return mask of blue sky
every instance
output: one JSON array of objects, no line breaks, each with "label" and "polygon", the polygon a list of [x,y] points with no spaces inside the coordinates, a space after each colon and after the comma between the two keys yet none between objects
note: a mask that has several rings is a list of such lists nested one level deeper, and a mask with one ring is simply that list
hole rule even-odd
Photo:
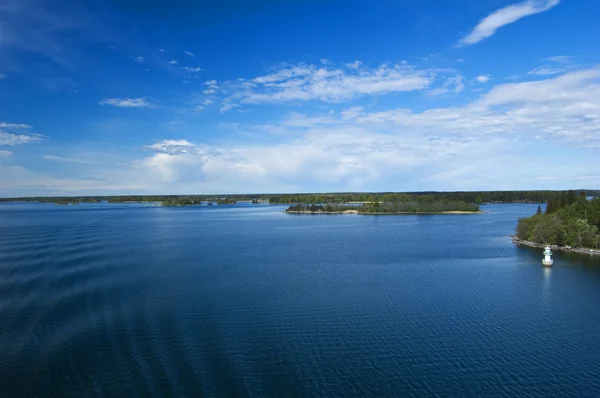
[{"label": "blue sky", "polygon": [[600,2],[593,0],[511,0],[279,1],[158,1],[116,0],[101,2],[0,0],[0,196],[149,193],[154,194],[358,191],[475,190],[596,188],[600,187]]}]

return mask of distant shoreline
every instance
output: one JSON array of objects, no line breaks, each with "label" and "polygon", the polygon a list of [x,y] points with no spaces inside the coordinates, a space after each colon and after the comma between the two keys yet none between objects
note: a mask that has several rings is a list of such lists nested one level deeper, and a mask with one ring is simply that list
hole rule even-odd
[{"label": "distant shoreline", "polygon": [[328,214],[348,214],[371,215],[451,215],[482,214],[485,212],[481,211],[477,211],[473,212],[469,211],[455,211],[433,212],[360,212],[357,210],[346,210],[344,211],[336,212],[316,211],[318,212],[304,211],[284,211],[284,213],[289,214],[311,215]]},{"label": "distant shoreline", "polygon": [[[578,248],[574,248],[569,246],[565,246],[549,245],[549,246],[553,251],[557,251],[577,253],[592,255],[600,255],[600,249]],[[533,248],[544,249],[547,245],[537,243],[529,241],[522,240],[513,235],[511,238],[513,243],[520,246],[524,246]]]}]

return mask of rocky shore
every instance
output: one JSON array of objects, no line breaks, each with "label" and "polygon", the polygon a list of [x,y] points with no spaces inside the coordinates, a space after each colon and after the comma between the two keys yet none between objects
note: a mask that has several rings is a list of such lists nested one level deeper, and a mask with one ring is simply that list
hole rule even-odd
[{"label": "rocky shore", "polygon": [[[576,248],[569,246],[564,246],[550,245],[551,250],[556,251],[569,252],[586,254],[593,255],[600,255],[600,249],[580,248]],[[511,237],[513,243],[518,245],[530,247],[543,249],[546,245],[533,242],[529,241],[522,240],[518,238],[513,234]]]}]

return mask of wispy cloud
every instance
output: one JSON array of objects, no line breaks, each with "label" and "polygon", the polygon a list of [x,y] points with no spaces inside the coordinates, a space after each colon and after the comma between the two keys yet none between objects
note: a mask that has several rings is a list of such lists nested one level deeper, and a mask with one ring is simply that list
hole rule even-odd
[{"label": "wispy cloud", "polygon": [[163,140],[151,145],[145,146],[145,148],[153,150],[161,153],[165,153],[171,155],[202,154],[211,154],[215,155],[217,153],[213,151],[208,147],[209,146],[196,144],[184,139],[179,140]]},{"label": "wispy cloud", "polygon": [[32,126],[25,124],[17,124],[2,122],[0,122],[0,129],[11,129],[16,130],[27,129],[31,129]]},{"label": "wispy cloud", "polygon": [[554,75],[559,74],[565,72],[565,69],[552,66],[548,65],[544,65],[535,68],[531,70],[526,74],[531,75],[536,75],[543,76]]},{"label": "wispy cloud", "polygon": [[457,107],[430,109],[421,113],[414,113],[407,109],[370,113],[356,118],[356,122],[389,124],[404,130],[426,132],[430,131],[460,134],[464,137],[489,136],[496,134],[516,134],[532,137],[560,140],[592,147],[600,148],[600,67],[567,73],[557,77],[544,80],[498,85],[478,100],[463,107]]},{"label": "wispy cloud", "polygon": [[0,73],[0,80],[3,80],[7,78],[7,75],[5,74]]},{"label": "wispy cloud", "polygon": [[566,56],[562,55],[564,56],[553,56],[545,58],[544,61],[552,62],[557,63],[569,63],[573,62],[574,57],[572,56]]},{"label": "wispy cloud", "polygon": [[19,131],[23,130],[27,130],[31,129],[31,126],[26,124],[18,124],[12,123],[0,122],[0,145],[14,146],[24,144],[41,141],[43,137],[39,134],[30,133],[24,134]]},{"label": "wispy cloud", "polygon": [[11,155],[14,154],[10,151],[6,150],[0,150],[0,158],[5,157],[13,156]]},{"label": "wispy cloud", "polygon": [[183,70],[190,73],[198,73],[202,72],[202,69],[199,67],[182,67]]},{"label": "wispy cloud", "polygon": [[131,108],[152,108],[156,106],[150,102],[147,98],[107,98],[100,101],[99,105],[108,105],[116,107]]},{"label": "wispy cloud", "polygon": [[14,146],[24,144],[36,142],[41,141],[42,136],[37,134],[26,134],[8,133],[0,130],[0,145]]},{"label": "wispy cloud", "polygon": [[436,71],[432,70],[420,70],[404,62],[392,65],[383,64],[375,68],[362,67],[357,61],[351,64],[340,68],[334,66],[329,63],[325,65],[296,64],[296,65],[285,64],[274,69],[272,73],[250,79],[239,79],[233,82],[226,82],[224,91],[230,94],[224,100],[224,105],[230,109],[230,104],[251,104],[293,101],[300,101],[317,100],[329,102],[341,102],[368,95],[380,95],[396,92],[406,92],[420,90],[427,88],[433,83]]},{"label": "wispy cloud", "polygon": [[47,160],[48,160],[71,163],[88,164],[96,164],[100,163],[99,161],[95,161],[93,160],[76,158],[51,155],[44,155],[43,158]]},{"label": "wispy cloud", "polygon": [[195,57],[195,54],[190,51],[186,50],[185,49],[184,54],[189,56],[191,57]]},{"label": "wispy cloud", "polygon": [[453,93],[458,94],[464,90],[464,77],[459,74],[452,77],[446,78],[444,82],[441,87],[435,88],[429,91],[428,94],[434,96],[441,95],[449,93]]},{"label": "wispy cloud", "polygon": [[347,63],[346,66],[351,69],[357,69],[361,67],[362,63],[361,61],[357,60],[354,61],[350,63]]},{"label": "wispy cloud", "polygon": [[176,60],[170,60],[168,63],[171,65],[177,65],[179,62]]},{"label": "wispy cloud", "polygon": [[133,59],[134,62],[143,63],[145,62],[145,58],[141,56],[138,56]]},{"label": "wispy cloud", "polygon": [[476,81],[480,83],[485,83],[489,82],[490,78],[490,76],[488,75],[480,75],[475,78]]},{"label": "wispy cloud", "polygon": [[206,81],[204,84],[207,88],[203,90],[203,94],[205,95],[209,95],[216,94],[219,89],[219,87],[216,80],[209,80],[211,81]]},{"label": "wispy cloud", "polygon": [[459,40],[458,45],[461,46],[472,45],[492,36],[498,29],[506,25],[511,24],[525,17],[547,11],[559,4],[561,0],[527,0],[523,2],[507,6],[492,13],[483,19],[473,30],[470,34]]},{"label": "wispy cloud", "polygon": [[546,63],[533,69],[528,72],[528,75],[532,75],[545,76],[554,75],[563,73],[570,69],[572,69],[576,66],[573,62],[573,57],[569,56],[551,56],[553,57],[548,57],[542,60]]}]

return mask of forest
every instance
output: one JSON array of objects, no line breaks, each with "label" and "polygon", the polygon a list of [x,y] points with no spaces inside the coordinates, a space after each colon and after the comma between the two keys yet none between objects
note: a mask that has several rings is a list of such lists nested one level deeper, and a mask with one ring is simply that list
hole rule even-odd
[{"label": "forest", "polygon": [[583,192],[578,194],[574,191],[568,191],[549,201],[545,211],[539,206],[536,214],[530,217],[520,218],[516,230],[516,237],[520,240],[541,244],[599,249],[600,245],[600,197],[588,200]]}]

